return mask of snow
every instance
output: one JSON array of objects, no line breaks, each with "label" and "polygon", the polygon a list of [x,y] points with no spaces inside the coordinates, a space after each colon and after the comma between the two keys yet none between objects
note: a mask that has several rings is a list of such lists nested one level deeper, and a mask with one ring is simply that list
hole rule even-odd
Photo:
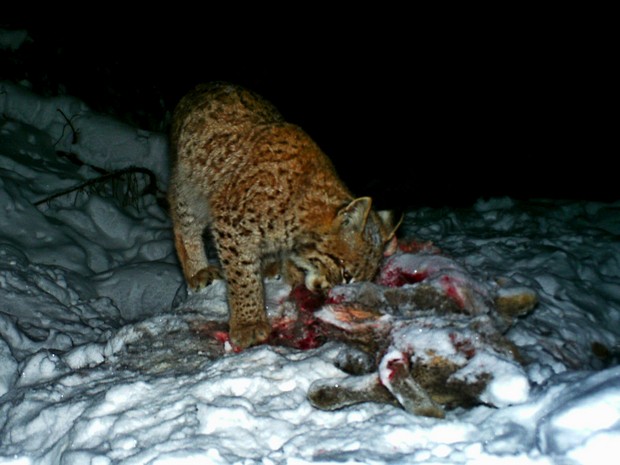
[{"label": "snow", "polygon": [[466,369],[462,369],[453,376],[461,378],[466,378],[474,373],[489,369],[489,367],[493,367],[493,378],[481,396],[481,400],[490,405],[499,406],[499,407],[518,404],[522,403],[528,400],[529,396],[530,386],[529,381],[519,366],[513,363],[506,361],[495,355],[486,353],[482,353],[476,355],[469,363]]},{"label": "snow", "polygon": [[[99,175],[92,166],[112,170],[131,166],[145,166],[157,174],[162,190],[167,180],[166,136],[142,131],[94,113],[73,97],[39,97],[20,85],[0,83],[0,464],[242,464],[475,463],[476,464],[614,464],[620,451],[620,368],[615,366],[620,348],[620,203],[538,201],[522,202],[507,198],[480,200],[470,209],[421,209],[408,212],[400,235],[433,242],[451,260],[443,262],[453,273],[486,278],[504,276],[538,293],[540,305],[507,333],[526,363],[521,367],[497,354],[480,352],[455,376],[466,378],[482,366],[494,369],[496,376],[483,395],[489,405],[448,411],[445,419],[414,416],[393,405],[365,403],[334,411],[313,409],[306,396],[311,384],[318,380],[345,380],[345,374],[335,365],[341,344],[333,342],[305,352],[285,347],[259,346],[239,353],[217,351],[194,329],[209,320],[226,319],[225,285],[220,280],[198,294],[188,296],[175,258],[169,219],[153,194],[144,195],[141,205],[123,206],[111,195],[91,193],[37,205],[34,202]],[[421,323],[401,330],[416,333],[395,340],[415,345],[415,353],[423,355],[428,348],[449,355],[453,347],[442,327],[428,328]],[[290,290],[276,280],[267,284],[268,305],[273,311]],[[76,143],[59,108],[80,132]],[[80,165],[56,153],[72,152],[84,163]],[[394,356],[399,357],[413,347],[392,346]],[[426,260],[427,256],[401,255],[398,260]],[[425,263],[402,263],[402,267],[422,266]]]}]

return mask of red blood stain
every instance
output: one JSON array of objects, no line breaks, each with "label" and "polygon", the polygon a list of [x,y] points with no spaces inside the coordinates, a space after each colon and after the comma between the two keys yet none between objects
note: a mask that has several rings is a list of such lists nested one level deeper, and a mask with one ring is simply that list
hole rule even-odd
[{"label": "red blood stain", "polygon": [[476,355],[476,349],[472,343],[470,339],[458,339],[458,336],[454,333],[450,333],[449,337],[453,346],[456,350],[464,355],[468,360],[472,358]]},{"label": "red blood stain", "polygon": [[440,283],[447,296],[454,300],[461,309],[466,308],[466,302],[464,297],[460,289],[454,279],[449,276],[445,275],[440,278]]},{"label": "red blood stain", "polygon": [[222,331],[215,331],[213,335],[216,340],[224,345],[226,342],[230,342],[230,337],[228,332]]},{"label": "red blood stain", "polygon": [[[289,298],[298,311],[292,316],[276,318],[271,321],[272,331],[266,343],[271,345],[292,347],[302,350],[317,348],[326,342],[326,329],[314,315],[315,311],[321,308],[325,300],[325,296],[310,291],[302,285],[292,291]],[[192,328],[194,332],[203,337],[208,341],[212,341],[221,346],[227,343],[232,344],[232,350],[237,353],[244,350],[234,345],[230,339],[228,324],[223,322],[209,321],[194,324]]]},{"label": "red blood stain", "polygon": [[324,295],[310,291],[305,286],[301,285],[291,291],[289,298],[295,305],[297,312],[295,316],[276,319],[272,324],[272,330],[268,343],[272,345],[278,345],[296,348],[302,350],[306,350],[319,347],[326,341],[324,329],[321,325],[319,320],[315,318],[314,312],[322,307],[326,299]]},{"label": "red blood stain", "polygon": [[403,372],[409,371],[409,363],[408,361],[409,357],[404,357],[402,358],[396,358],[388,361],[387,366],[389,374],[388,375],[388,381],[392,382],[394,378],[396,378],[399,373],[402,377]]},{"label": "red blood stain", "polygon": [[289,297],[296,305],[299,310],[309,312],[313,312],[319,309],[325,302],[325,295],[311,291],[301,284],[292,290]]},{"label": "red blood stain", "polygon": [[423,281],[428,277],[428,273],[424,271],[407,272],[400,269],[393,269],[383,274],[383,275],[378,281],[379,284],[390,287],[401,287],[407,284],[414,284]]},{"label": "red blood stain", "polygon": [[422,281],[428,277],[428,272],[412,272],[414,273],[401,272],[400,278],[403,283],[402,285],[407,284],[412,284],[417,283]]},{"label": "red blood stain", "polygon": [[302,350],[306,350],[316,348],[324,344],[325,340],[322,329],[319,324],[318,320],[311,318],[300,318],[295,319],[291,318],[283,318],[275,321],[272,328],[272,331],[268,340],[268,344],[276,346],[283,346],[296,348]]}]

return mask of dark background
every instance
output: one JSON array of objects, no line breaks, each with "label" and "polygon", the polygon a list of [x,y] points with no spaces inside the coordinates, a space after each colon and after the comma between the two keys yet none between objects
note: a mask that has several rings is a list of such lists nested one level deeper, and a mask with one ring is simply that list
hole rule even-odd
[{"label": "dark background", "polygon": [[[616,163],[618,156],[614,119],[618,109],[612,102],[613,66],[605,29],[578,14],[568,19],[531,13],[514,17],[505,12],[489,19],[460,21],[457,13],[449,22],[442,15],[395,23],[372,19],[372,11],[364,22],[346,18],[330,22],[321,17],[287,22],[287,27],[247,27],[218,18],[192,26],[171,19],[169,24],[105,21],[95,24],[84,20],[61,26],[56,22],[32,24],[26,21],[0,24],[4,28],[26,27],[32,39],[16,52],[3,52],[0,79],[27,79],[36,91],[44,94],[65,93],[77,96],[98,111],[110,113],[145,129],[166,130],[175,102],[196,83],[212,80],[227,80],[246,85],[270,99],[289,120],[302,126],[333,160],[340,175],[355,194],[373,196],[381,207],[468,206],[478,198],[495,196],[563,198],[610,201],[619,199]],[[343,20],[353,29],[343,30]]]}]

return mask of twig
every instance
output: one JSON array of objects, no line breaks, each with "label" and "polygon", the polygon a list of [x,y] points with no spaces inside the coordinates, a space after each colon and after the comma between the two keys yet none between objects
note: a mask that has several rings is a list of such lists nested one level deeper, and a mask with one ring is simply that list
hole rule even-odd
[{"label": "twig", "polygon": [[[61,191],[44,198],[34,203],[35,206],[48,203],[57,198],[76,192],[93,191],[100,193],[102,192],[97,188],[112,181],[112,195],[116,198],[122,198],[122,204],[126,205],[134,203],[136,194],[138,191],[138,183],[133,175],[138,174],[142,174],[148,176],[148,183],[144,189],[136,195],[143,196],[149,194],[156,194],[158,190],[157,185],[156,176],[151,170],[141,167],[130,167],[109,173],[86,181],[76,186]],[[126,175],[130,175],[125,189],[121,192],[118,185],[113,184],[115,181]]]},{"label": "twig", "polygon": [[57,110],[62,116],[65,119],[66,123],[58,140],[54,144],[55,147],[64,136],[65,129],[68,125],[71,130],[73,135],[71,139],[71,145],[75,145],[78,141],[79,131],[72,125],[72,119],[77,115],[75,115],[70,118],[68,118],[66,114],[59,108]]}]

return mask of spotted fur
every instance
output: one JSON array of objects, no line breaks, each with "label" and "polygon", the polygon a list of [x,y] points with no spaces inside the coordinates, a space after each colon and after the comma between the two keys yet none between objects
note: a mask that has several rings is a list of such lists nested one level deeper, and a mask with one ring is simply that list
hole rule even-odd
[{"label": "spotted fur", "polygon": [[207,284],[219,273],[207,264],[202,234],[207,226],[212,233],[228,289],[231,340],[241,348],[265,341],[271,331],[265,314],[262,275],[274,261],[282,264],[282,273],[291,284],[304,283],[311,290],[324,290],[336,284],[371,279],[375,274],[386,244],[394,236],[388,217],[372,210],[370,197],[355,199],[338,178],[331,162],[301,128],[286,122],[270,103],[247,89],[224,83],[200,85],[182,99],[173,115],[171,142],[174,161],[169,196],[177,253],[189,286],[196,291]]}]

